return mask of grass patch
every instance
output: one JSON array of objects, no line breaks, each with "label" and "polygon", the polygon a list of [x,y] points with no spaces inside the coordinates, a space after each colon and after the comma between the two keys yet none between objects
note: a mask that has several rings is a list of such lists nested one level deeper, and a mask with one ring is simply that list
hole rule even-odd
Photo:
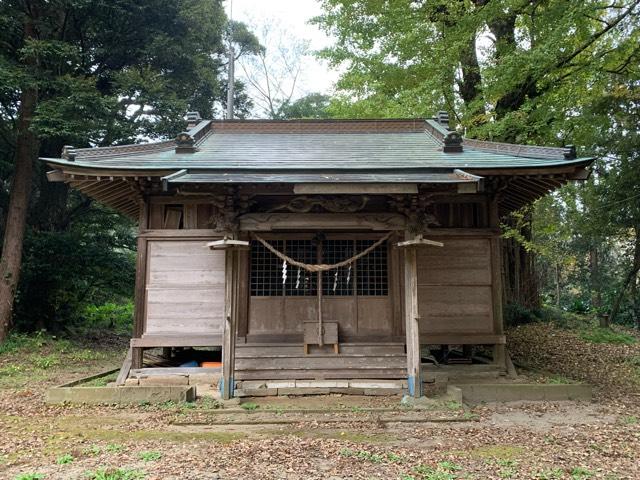
[{"label": "grass patch", "polygon": [[57,458],[56,463],[59,465],[64,465],[72,463],[74,461],[74,457],[70,454],[65,454]]},{"label": "grass patch", "polygon": [[470,451],[469,454],[472,458],[488,459],[499,461],[512,461],[518,457],[524,452],[524,448],[510,445],[488,445],[476,448]]},{"label": "grass patch", "polygon": [[143,471],[132,469],[116,469],[108,468],[106,469],[101,469],[86,472],[85,478],[89,480],[135,480],[144,479],[145,475]]},{"label": "grass patch", "polygon": [[40,480],[45,478],[45,474],[35,473],[23,473],[25,474],[20,474],[16,476],[14,480]]},{"label": "grass patch", "polygon": [[84,383],[80,386],[87,387],[106,387],[109,383],[114,382],[117,378],[119,372],[114,372],[94,379]]},{"label": "grass patch", "polygon": [[595,328],[590,330],[584,330],[580,332],[580,337],[584,340],[593,343],[620,344],[631,345],[637,342],[636,338],[631,335],[621,332],[617,332],[613,330],[604,328]]},{"label": "grass patch", "polygon": [[241,408],[247,411],[254,411],[259,408],[259,405],[255,403],[251,402],[241,403],[240,406]]},{"label": "grass patch", "polygon": [[569,472],[572,480],[587,480],[593,477],[594,473],[589,470],[583,467],[577,467],[575,468],[574,468]]},{"label": "grass patch", "polygon": [[155,451],[146,451],[140,453],[139,456],[140,459],[146,462],[155,461],[160,460],[163,456],[161,452]]}]

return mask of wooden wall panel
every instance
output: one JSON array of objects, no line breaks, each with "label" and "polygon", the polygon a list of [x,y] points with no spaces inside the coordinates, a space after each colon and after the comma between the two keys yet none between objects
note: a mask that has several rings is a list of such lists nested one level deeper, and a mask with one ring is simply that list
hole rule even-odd
[{"label": "wooden wall panel", "polygon": [[391,296],[383,297],[358,297],[357,302],[357,307],[358,311],[357,318],[357,331],[359,335],[392,335],[394,331],[393,313],[391,307]]},{"label": "wooden wall panel", "polygon": [[418,310],[421,317],[420,322],[420,329],[421,333],[428,336],[429,333],[491,333],[493,329],[491,286],[418,286]]},{"label": "wooden wall panel", "polygon": [[490,238],[430,238],[444,242],[444,247],[428,247],[419,249],[417,253],[418,279],[418,298],[421,334],[428,336],[431,333],[494,333],[491,246]]},{"label": "wooden wall panel", "polygon": [[205,247],[206,240],[149,240],[148,245],[148,260],[146,290],[146,334],[171,334],[178,335],[199,333],[208,334],[220,334],[223,330],[224,296],[224,251],[212,251]]}]

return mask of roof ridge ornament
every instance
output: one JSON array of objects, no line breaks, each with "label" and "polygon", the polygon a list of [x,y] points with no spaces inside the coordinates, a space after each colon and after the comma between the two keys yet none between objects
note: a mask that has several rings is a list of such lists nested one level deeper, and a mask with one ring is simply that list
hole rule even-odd
[{"label": "roof ridge ornament", "polygon": [[186,113],[186,119],[188,124],[186,128],[190,129],[194,127],[200,122],[202,121],[202,119],[199,112],[195,111],[191,111]]},{"label": "roof ridge ornament", "polygon": [[463,152],[462,140],[462,136],[456,131],[450,131],[444,136],[443,143],[444,141],[443,150],[446,153],[450,153]]},{"label": "roof ridge ornament", "polygon": [[189,132],[182,132],[177,135],[175,142],[176,144],[175,153],[194,153],[196,150],[195,143],[194,139]]},{"label": "roof ridge ornament", "polygon": [[61,157],[61,158],[69,160],[70,162],[74,162],[77,154],[74,146],[70,145],[65,145],[62,150]]},{"label": "roof ridge ornament", "polygon": [[577,153],[575,145],[566,145],[564,154],[564,158],[568,160],[572,160],[577,158]]}]

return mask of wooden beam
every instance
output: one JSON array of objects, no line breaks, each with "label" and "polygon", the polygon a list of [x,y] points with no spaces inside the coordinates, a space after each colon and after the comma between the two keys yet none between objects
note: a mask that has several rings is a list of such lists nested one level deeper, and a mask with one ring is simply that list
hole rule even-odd
[{"label": "wooden beam", "polygon": [[132,366],[132,348],[130,347],[127,352],[126,356],[118,375],[115,383],[119,386],[124,385]]},{"label": "wooden beam", "polygon": [[380,183],[369,184],[363,183],[305,183],[303,184],[295,184],[293,190],[294,194],[383,194],[418,194],[418,184],[390,183],[388,184]]},{"label": "wooden beam", "polygon": [[320,213],[316,214],[310,213],[251,213],[240,216],[240,229],[248,231],[263,231],[289,229],[315,230],[329,227],[333,229],[357,229],[380,230],[404,230],[407,221],[403,215],[390,213],[371,214],[365,213],[352,213],[348,214],[338,213]]},{"label": "wooden beam", "polygon": [[[420,345],[419,317],[418,308],[417,267],[417,257],[415,248],[406,248],[404,251],[404,270],[405,280],[404,284],[405,288],[404,303],[407,358],[407,376],[409,391],[409,395],[417,398],[422,396],[422,379]],[[407,232],[405,236],[406,240],[410,240],[412,236]]]},{"label": "wooden beam", "polygon": [[149,335],[143,334],[141,338],[133,338],[130,343],[132,347],[150,348],[155,347],[210,347],[222,345],[222,335],[191,335],[187,334],[177,335],[166,335],[158,334]]}]

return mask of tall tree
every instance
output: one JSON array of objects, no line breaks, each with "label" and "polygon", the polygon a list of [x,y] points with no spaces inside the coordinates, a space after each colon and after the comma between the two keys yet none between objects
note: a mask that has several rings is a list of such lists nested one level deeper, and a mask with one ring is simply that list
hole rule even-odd
[{"label": "tall tree", "polygon": [[[640,0],[552,0],[532,1],[510,0],[433,1],[429,0],[323,0],[324,14],[314,20],[337,39],[335,45],[322,52],[322,56],[345,70],[338,83],[339,95],[329,108],[332,115],[369,117],[428,116],[441,109],[452,111],[458,127],[466,131],[467,136],[500,141],[554,145],[574,143],[584,152],[622,159],[626,153],[608,147],[620,144],[612,134],[621,123],[609,121],[612,105],[596,111],[592,108],[597,99],[616,91],[620,85],[637,88],[637,67],[640,51]],[[506,271],[519,273],[508,278],[505,291],[512,293],[508,300],[536,305],[535,275],[530,254],[538,250],[526,247],[533,241],[531,219],[505,219],[521,226],[522,230],[507,240]],[[595,133],[594,124],[603,127],[607,138]]]},{"label": "tall tree", "polygon": [[[0,150],[15,161],[3,165],[3,173],[11,176],[12,180],[3,182],[9,202],[0,206],[4,214],[3,234],[4,240],[0,268],[0,342],[5,338],[11,323],[11,312],[19,282],[24,231],[31,230],[36,235],[44,231],[65,232],[81,214],[91,211],[91,201],[76,195],[70,196],[66,186],[49,184],[44,177],[44,166],[34,163],[37,156],[58,156],[63,145],[92,146],[135,142],[139,139],[172,136],[183,128],[182,115],[188,110],[197,110],[207,117],[215,116],[223,93],[225,51],[222,40],[227,23],[221,0],[179,0],[172,2],[157,0],[7,0],[0,3]],[[47,252],[28,252],[34,255],[43,255]]]}]

